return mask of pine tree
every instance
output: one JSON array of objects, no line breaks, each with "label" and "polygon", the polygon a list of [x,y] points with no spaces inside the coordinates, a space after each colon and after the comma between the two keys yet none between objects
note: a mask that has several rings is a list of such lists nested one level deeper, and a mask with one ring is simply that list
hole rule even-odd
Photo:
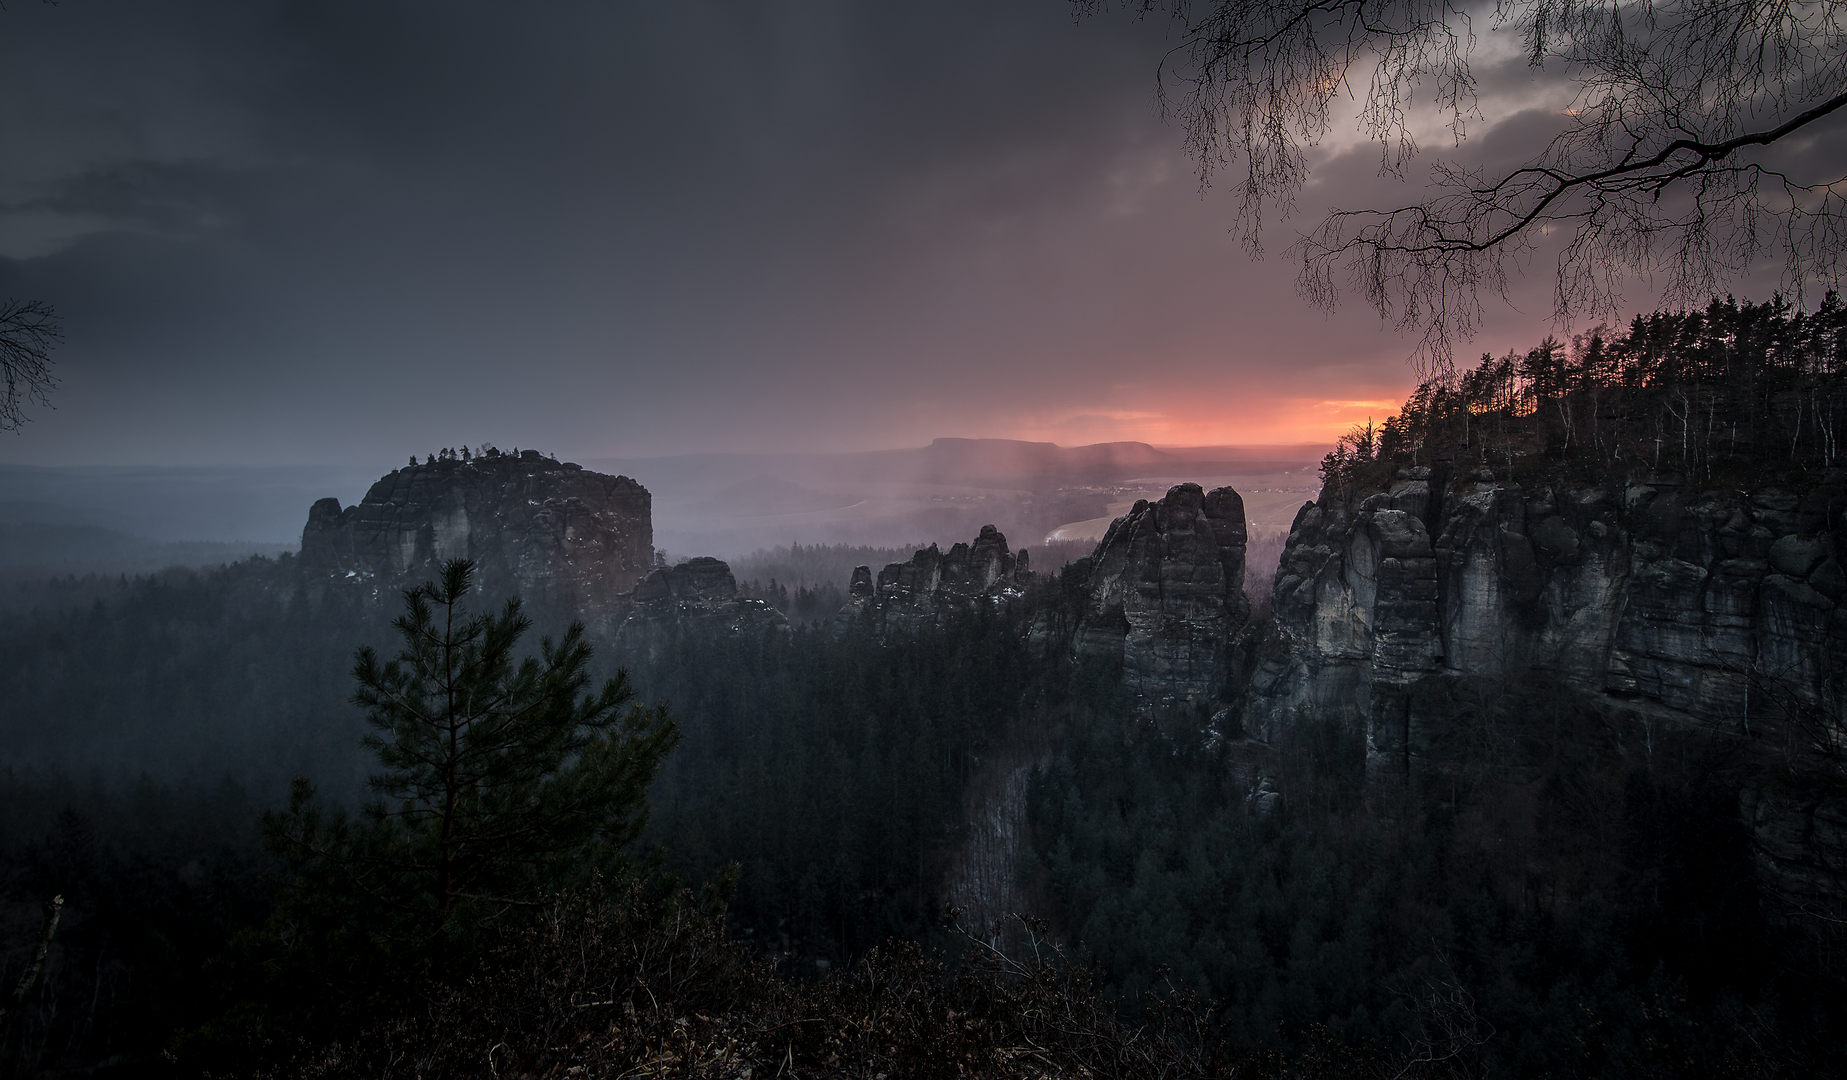
[{"label": "pine tree", "polygon": [[445,564],[440,580],[405,592],[405,613],[393,624],[404,642],[397,658],[382,662],[369,646],[356,653],[354,703],[366,709],[373,730],[364,740],[382,767],[368,781],[375,798],[356,818],[322,807],[307,779],[297,779],[289,810],[265,816],[267,842],[290,861],[298,902],[335,916],[330,930],[393,948],[458,943],[595,875],[620,876],[630,869],[625,850],[646,825],[646,789],[680,735],[665,708],[636,705],[626,670],[591,693],[590,656],[582,625],[573,623],[558,642],[542,638],[538,656],[515,660],[517,644],[531,625],[514,598],[498,614],[470,615],[465,608],[476,574],[472,562],[458,559]]}]

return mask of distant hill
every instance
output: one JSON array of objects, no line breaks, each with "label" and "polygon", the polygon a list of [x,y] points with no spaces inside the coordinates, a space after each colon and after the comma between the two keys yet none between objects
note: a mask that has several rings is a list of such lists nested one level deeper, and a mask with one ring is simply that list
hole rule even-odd
[{"label": "distant hill", "polygon": [[191,467],[123,466],[80,466],[48,467],[0,464],[0,521],[94,525],[157,541],[289,544],[298,543],[309,506],[323,496],[337,496],[344,502],[356,502],[379,476],[399,461],[353,466],[205,466]]},{"label": "distant hill", "polygon": [[861,452],[796,454],[703,454],[648,458],[582,458],[584,467],[634,477],[653,493],[656,545],[677,554],[714,553],[725,557],[791,543],[903,545],[954,542],[986,524],[995,524],[1016,543],[1036,544],[1059,525],[1103,516],[1152,490],[1156,497],[1176,481],[1238,483],[1241,476],[1260,486],[1274,486],[1273,475],[1298,472],[1320,460],[1330,447],[1315,445],[1157,447],[1133,440],[1066,447],[1052,443],[1005,439],[940,438],[923,447]]},{"label": "distant hill", "polygon": [[1199,446],[1158,448],[1143,442],[1112,442],[1065,448],[1054,443],[1004,439],[938,438],[925,447],[892,450],[797,454],[698,454],[648,458],[587,458],[580,461],[589,469],[635,476],[658,495],[680,493],[716,494],[727,487],[764,476],[806,486],[818,483],[899,483],[1023,489],[1110,483],[1149,476],[1277,472],[1320,460],[1332,445]]}]

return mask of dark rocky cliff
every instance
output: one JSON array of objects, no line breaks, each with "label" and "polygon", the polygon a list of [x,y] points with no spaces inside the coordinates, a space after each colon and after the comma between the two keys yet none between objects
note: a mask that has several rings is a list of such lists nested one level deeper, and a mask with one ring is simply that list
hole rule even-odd
[{"label": "dark rocky cliff", "polygon": [[[1380,790],[1426,787],[1461,768],[1489,768],[1511,783],[1531,782],[1557,753],[1600,754],[1614,767],[1642,768],[1674,738],[1723,754],[1741,789],[1741,808],[1771,886],[1800,899],[1841,885],[1822,863],[1847,851],[1847,806],[1835,787],[1811,782],[1841,763],[1827,751],[1839,732],[1847,647],[1843,536],[1847,534],[1847,478],[1837,471],[1749,490],[1703,490],[1670,473],[1643,473],[1607,486],[1569,480],[1510,483],[1484,467],[1453,475],[1440,468],[1401,468],[1386,489],[1333,494],[1303,507],[1293,524],[1273,593],[1274,624],[1247,658],[1249,676],[1227,687],[1246,736],[1272,743],[1305,718],[1340,721],[1365,732],[1370,784]],[[1578,717],[1581,745],[1561,748],[1556,727],[1566,712]]]},{"label": "dark rocky cliff", "polygon": [[1255,784],[1298,724],[1334,724],[1365,736],[1367,788],[1379,799],[1453,789],[1464,774],[1519,788],[1554,774],[1563,757],[1595,770],[1651,769],[1659,754],[1721,762],[1771,890],[1801,906],[1839,900],[1847,860],[1847,801],[1841,794],[1843,703],[1847,690],[1847,471],[1825,471],[1744,491],[1699,487],[1672,473],[1643,472],[1603,482],[1527,467],[1527,483],[1511,482],[1488,469],[1439,466],[1384,469],[1382,482],[1332,485],[1297,514],[1278,570],[1268,624],[1252,624],[1243,593],[1245,523],[1238,493],[1184,484],[1116,521],[1092,556],[1071,568],[1084,589],[1076,622],[1053,627],[1042,611],[1034,634],[1084,660],[1116,664],[1142,715],[1212,717],[1209,735],[1229,738],[1229,782]]},{"label": "dark rocky cliff", "polygon": [[343,508],[331,497],[314,503],[303,532],[301,559],[307,569],[395,578],[426,574],[448,558],[465,557],[477,561],[484,588],[514,592],[538,603],[583,603],[593,614],[619,604],[647,572],[652,562],[651,498],[647,490],[630,478],[597,473],[529,451],[516,455],[495,453],[470,459],[446,458],[397,470],[377,481],[358,504]]},{"label": "dark rocky cliff", "polygon": [[1207,492],[1195,483],[1176,485],[1159,502],[1138,501],[1127,515],[1114,521],[1090,559],[1087,601],[1077,630],[1075,648],[1081,659],[1120,662],[1125,685],[1145,703],[1214,708],[1228,673],[1228,648],[1250,620],[1250,608],[1243,592],[1246,528],[1242,498],[1229,486]]},{"label": "dark rocky cliff", "polygon": [[839,620],[851,620],[869,612],[881,628],[932,624],[949,610],[964,608],[981,597],[1018,597],[1032,578],[1027,551],[1011,552],[1006,537],[991,524],[983,526],[972,544],[956,543],[945,553],[935,545],[917,550],[908,562],[887,564],[874,578],[870,566],[855,567],[849,586],[849,602],[839,615]]},{"label": "dark rocky cliff", "polygon": [[706,635],[771,629],[785,631],[790,627],[783,613],[763,600],[739,596],[735,577],[727,563],[712,557],[697,557],[669,567],[655,567],[634,590],[627,614],[615,628],[614,639],[620,653],[654,655],[677,635],[687,633]]},{"label": "dark rocky cliff", "polygon": [[1837,476],[1800,493],[1769,485],[1756,491],[1695,491],[1671,474],[1642,475],[1618,491],[1577,483],[1523,485],[1498,481],[1486,467],[1449,479],[1422,468],[1401,470],[1389,489],[1308,503],[1295,518],[1274,590],[1275,639],[1253,679],[1241,713],[1248,732],[1268,738],[1303,708],[1329,710],[1366,724],[1380,769],[1405,767],[1435,741],[1416,705],[1440,681],[1502,682],[1534,672],[1559,690],[1590,696],[1616,712],[1743,728],[1751,684],[1772,681],[1813,705],[1837,694],[1847,640],[1840,553],[1847,496]]}]

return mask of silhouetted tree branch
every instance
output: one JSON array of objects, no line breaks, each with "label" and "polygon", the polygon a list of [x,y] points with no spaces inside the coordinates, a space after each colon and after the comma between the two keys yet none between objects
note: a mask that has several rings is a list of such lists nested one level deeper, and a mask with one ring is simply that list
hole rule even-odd
[{"label": "silhouetted tree branch", "polygon": [[49,394],[58,384],[51,372],[50,350],[62,339],[61,324],[51,305],[36,300],[20,302],[9,299],[0,305],[0,383],[0,430],[15,430],[25,421],[25,405],[30,401],[49,407]]},{"label": "silhouetted tree branch", "polygon": [[1501,0],[1492,6],[1444,0],[1137,0],[1143,13],[1165,11],[1184,29],[1160,74],[1162,107],[1181,119],[1205,183],[1221,168],[1241,166],[1241,229],[1254,252],[1265,210],[1291,211],[1309,173],[1307,153],[1329,133],[1336,96],[1358,94],[1362,130],[1381,147],[1383,171],[1401,176],[1418,147],[1411,133],[1413,106],[1437,109],[1458,144],[1479,114],[1471,59],[1477,19],[1520,34],[1529,65],[1558,72],[1573,90],[1558,135],[1505,174],[1438,163],[1433,197],[1393,208],[1337,210],[1295,244],[1301,292],[1319,305],[1332,306],[1351,288],[1394,325],[1421,334],[1421,358],[1447,368],[1451,343],[1478,328],[1483,293],[1500,294],[1546,235],[1565,236],[1555,269],[1555,316],[1613,316],[1626,280],[1659,277],[1669,303],[1700,303],[1768,255],[1782,258],[1785,289],[1798,299],[1839,285],[1847,244],[1847,168],[1821,154],[1812,174],[1794,175],[1761,151],[1814,133],[1847,102],[1847,25],[1840,0],[1674,0],[1593,4],[1577,0]]}]

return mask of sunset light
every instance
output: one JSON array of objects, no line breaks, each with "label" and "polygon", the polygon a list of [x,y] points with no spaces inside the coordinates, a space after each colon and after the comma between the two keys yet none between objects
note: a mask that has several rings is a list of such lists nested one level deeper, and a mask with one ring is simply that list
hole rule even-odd
[{"label": "sunset light", "polygon": [[994,431],[1007,437],[1055,442],[1066,445],[1113,441],[1140,441],[1159,446],[1250,445],[1332,443],[1356,424],[1379,423],[1400,409],[1404,396],[1359,400],[1339,400],[1234,396],[1221,403],[1206,401],[1188,402],[1186,408],[1163,412],[1095,410],[1024,416],[1012,422],[998,421]]}]

